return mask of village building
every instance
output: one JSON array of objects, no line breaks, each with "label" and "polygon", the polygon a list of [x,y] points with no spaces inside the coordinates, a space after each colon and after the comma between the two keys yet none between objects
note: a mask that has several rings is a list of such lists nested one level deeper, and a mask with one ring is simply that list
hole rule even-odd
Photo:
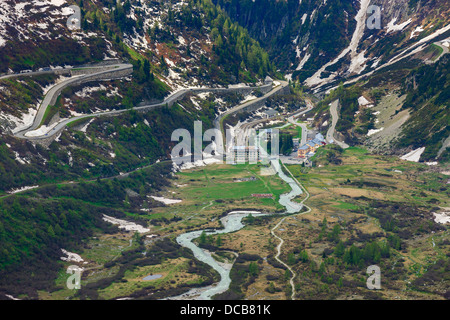
[{"label": "village building", "polygon": [[314,155],[317,149],[322,146],[327,144],[326,143],[322,134],[319,133],[315,135],[315,138],[308,141],[302,146],[298,148],[297,152],[297,156],[300,158],[308,158]]},{"label": "village building", "polygon": [[259,159],[259,148],[258,148],[254,146],[234,146],[232,149],[232,155],[233,163],[256,163]]},{"label": "village building", "polygon": [[278,115],[278,111],[275,110],[271,108],[268,109],[264,111],[263,112],[263,116],[267,119],[272,118]]},{"label": "village building", "polygon": [[307,167],[312,167],[313,166],[313,162],[308,159],[307,158],[304,162],[304,165]]},{"label": "village building", "polygon": [[266,76],[265,81],[264,79],[264,84],[273,84],[273,80],[270,76]]},{"label": "village building", "polygon": [[298,148],[297,155],[300,158],[305,158],[307,153],[309,152],[309,146],[305,144],[305,145],[302,146]]}]

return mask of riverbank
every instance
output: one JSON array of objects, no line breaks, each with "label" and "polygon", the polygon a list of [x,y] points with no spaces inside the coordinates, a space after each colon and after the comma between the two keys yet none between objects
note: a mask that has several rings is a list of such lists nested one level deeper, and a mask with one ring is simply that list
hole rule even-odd
[{"label": "riverbank", "polygon": [[[216,261],[210,252],[197,246],[192,240],[198,238],[204,233],[208,235],[224,234],[238,231],[246,226],[242,223],[242,219],[250,214],[256,217],[267,215],[258,211],[232,211],[220,219],[221,223],[225,228],[213,231],[199,230],[182,234],[177,237],[177,243],[191,250],[196,258],[210,266],[219,273],[221,280],[216,284],[203,289],[196,288],[182,295],[170,299],[196,298],[202,300],[210,300],[214,295],[222,293],[228,290],[231,282],[230,273],[231,269],[231,265],[225,266]],[[296,197],[304,193],[295,180],[287,176],[281,168],[280,162],[277,158],[276,160],[271,160],[271,164],[275,169],[279,177],[291,187],[291,192],[280,195],[279,202],[286,210],[284,214],[299,213],[302,209],[304,205],[291,201]],[[278,258],[283,240],[276,236],[281,241],[277,249],[277,254],[276,259],[283,264],[285,264]],[[278,227],[282,220],[271,232]]]}]

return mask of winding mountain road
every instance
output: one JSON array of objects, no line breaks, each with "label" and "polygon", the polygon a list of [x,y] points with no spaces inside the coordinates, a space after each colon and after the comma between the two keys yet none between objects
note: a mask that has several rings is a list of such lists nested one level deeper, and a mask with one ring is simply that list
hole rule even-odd
[{"label": "winding mountain road", "polygon": [[[237,129],[239,130],[236,135],[236,145],[246,145],[250,130],[259,124],[275,119],[280,118],[280,117],[269,119],[260,119],[252,121],[253,122],[244,123]],[[287,118],[288,122],[302,128],[302,145],[306,143],[307,133],[308,130],[305,124],[295,122],[295,118],[313,109],[314,105],[309,99],[305,99],[307,104],[307,108],[298,112],[295,112]]]},{"label": "winding mountain road", "polygon": [[[108,70],[101,70],[105,67],[98,67],[101,71],[79,76],[72,77],[54,86],[48,91],[40,105],[32,124],[20,129],[12,134],[18,138],[32,140],[42,140],[51,138],[61,131],[70,123],[77,120],[88,118],[104,116],[114,116],[128,111],[128,109],[114,110],[81,115],[62,120],[49,128],[41,126],[46,111],[50,104],[60,93],[63,88],[77,83],[98,80],[108,80],[112,78],[110,74],[116,74],[122,71],[132,71],[133,65],[124,63],[119,63],[111,66]],[[171,94],[161,102],[157,103],[133,107],[132,110],[142,110],[151,109],[172,104],[181,99],[188,93],[215,92],[228,92],[239,91],[247,89],[251,90],[265,88],[273,84],[263,84],[265,85],[252,87],[250,86],[238,86],[227,88],[188,88],[177,90]],[[222,115],[234,113],[274,94],[288,85],[288,82],[280,81],[280,84],[261,97],[237,106],[228,110]],[[23,76],[33,76],[52,72],[50,71],[42,71],[20,74],[8,75],[2,77],[5,78]],[[96,68],[96,65],[88,68],[91,69]],[[215,119],[220,123],[220,120]],[[40,128],[44,130],[37,130]]]},{"label": "winding mountain road", "polygon": [[248,101],[245,103],[234,107],[229,109],[223,113],[218,116],[214,121],[214,127],[218,129],[223,131],[221,127],[220,126],[220,121],[227,116],[228,116],[241,110],[244,109],[249,106],[265,99],[273,95],[283,89],[289,85],[288,82],[284,81],[279,81],[280,83],[281,84],[275,87],[270,91],[262,96],[252,100]]},{"label": "winding mountain road", "polygon": [[294,120],[301,115],[306,113],[313,109],[314,106],[311,100],[307,99],[305,99],[307,107],[306,109],[298,113],[294,114],[287,119],[289,123],[293,124],[293,125],[301,127],[302,131],[300,146],[302,146],[306,143],[307,139],[308,130],[306,124],[302,123],[298,123],[298,122]]},{"label": "winding mountain road", "polygon": [[326,134],[326,140],[330,143],[335,143],[345,149],[349,147],[349,145],[336,139],[335,138],[334,136],[335,128],[339,118],[338,111],[337,111],[339,104],[339,100],[334,100],[330,105],[330,111],[332,119],[332,123]]},{"label": "winding mountain road", "polygon": [[[37,134],[30,137],[30,132],[37,130],[41,125],[47,109],[54,98],[58,96],[63,88],[77,83],[91,81],[98,79],[106,80],[109,79],[114,78],[113,74],[123,71],[132,71],[133,65],[120,63],[110,66],[104,71],[105,67],[99,67],[79,68],[82,69],[91,69],[99,68],[100,71],[89,74],[71,77],[55,85],[48,91],[39,107],[32,123],[32,124],[13,133],[15,136],[22,139],[34,140],[45,139],[55,134],[65,127],[69,123],[75,120],[94,116],[98,116],[109,112],[105,112],[93,114],[89,114],[73,117],[60,122],[49,131],[42,134]],[[42,72],[34,72],[26,74],[30,76],[42,74]],[[116,111],[112,111],[109,113],[113,113]]]}]

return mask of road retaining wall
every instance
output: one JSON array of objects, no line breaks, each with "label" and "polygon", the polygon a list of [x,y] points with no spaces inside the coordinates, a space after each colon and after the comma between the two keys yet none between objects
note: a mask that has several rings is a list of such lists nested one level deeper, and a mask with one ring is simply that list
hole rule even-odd
[{"label": "road retaining wall", "polygon": [[[133,70],[132,67],[125,69],[115,70],[110,67],[106,66],[104,68],[100,68],[100,72],[103,71],[108,71],[103,73],[98,74],[99,70],[99,68],[94,69],[72,70],[72,75],[81,75],[79,79],[74,79],[74,81],[69,82],[58,90],[51,100],[49,105],[54,105],[58,97],[64,89],[70,86],[75,86],[80,85],[84,83],[95,81],[101,81],[112,80],[124,77],[132,74]],[[97,74],[88,74],[93,71],[97,73]]]}]

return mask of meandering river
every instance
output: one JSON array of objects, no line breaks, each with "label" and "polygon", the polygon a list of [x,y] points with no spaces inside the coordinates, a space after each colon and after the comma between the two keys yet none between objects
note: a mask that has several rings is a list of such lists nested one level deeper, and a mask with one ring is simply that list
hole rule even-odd
[{"label": "meandering river", "polygon": [[[214,295],[225,292],[228,289],[231,282],[230,276],[231,266],[217,262],[208,251],[201,248],[194,244],[193,240],[199,237],[204,232],[208,235],[223,234],[237,231],[245,227],[241,220],[250,214],[256,217],[266,215],[257,211],[233,211],[221,219],[222,224],[225,228],[217,230],[199,230],[186,233],[179,235],[176,240],[180,245],[190,249],[196,258],[210,266],[219,273],[221,280],[216,284],[205,288],[193,289],[186,293],[170,299],[179,299],[188,298],[196,296],[199,300],[210,300]],[[279,203],[286,208],[286,213],[294,213],[298,212],[302,209],[303,205],[292,201],[293,198],[303,193],[299,185],[291,178],[286,175],[282,170],[279,160],[271,160],[271,164],[274,168],[280,178],[290,185],[292,190],[288,193],[280,196]]]}]

